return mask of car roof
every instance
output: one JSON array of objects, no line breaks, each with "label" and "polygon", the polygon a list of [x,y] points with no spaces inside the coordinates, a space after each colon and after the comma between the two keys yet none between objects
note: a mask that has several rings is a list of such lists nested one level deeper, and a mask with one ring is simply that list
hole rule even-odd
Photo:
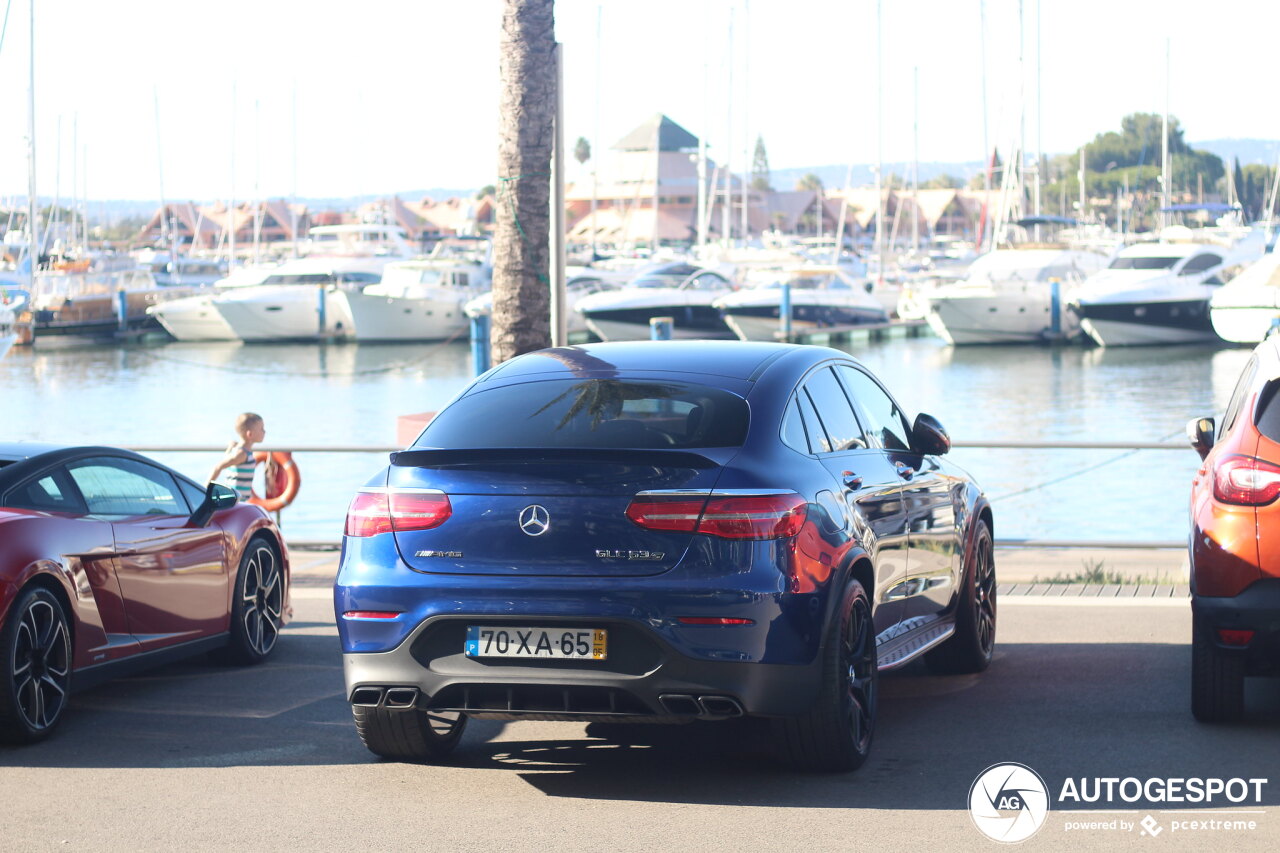
[{"label": "car roof", "polygon": [[824,349],[780,343],[704,340],[614,342],[553,348],[525,354],[500,365],[484,377],[485,381],[497,378],[505,379],[540,374],[552,379],[556,375],[579,378],[609,376],[616,373],[653,372],[712,375],[751,381],[770,363],[785,355],[803,350]]},{"label": "car roof", "polygon": [[12,441],[10,442],[0,442],[0,461],[7,462],[14,462],[51,452],[66,449],[68,445],[36,441]]}]

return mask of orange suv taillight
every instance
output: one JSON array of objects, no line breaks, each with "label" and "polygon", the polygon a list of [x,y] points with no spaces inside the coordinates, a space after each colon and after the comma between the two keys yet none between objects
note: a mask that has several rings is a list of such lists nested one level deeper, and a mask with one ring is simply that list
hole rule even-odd
[{"label": "orange suv taillight", "polygon": [[1243,505],[1263,505],[1274,501],[1280,494],[1280,466],[1254,457],[1241,455],[1230,455],[1219,460],[1214,470],[1214,497],[1221,502]]},{"label": "orange suv taillight", "polygon": [[710,496],[706,498],[676,497],[637,495],[626,510],[627,517],[639,526],[647,529],[699,533],[730,539],[786,539],[798,534],[807,516],[807,502],[796,493],[785,494]]},{"label": "orange suv taillight", "polygon": [[346,519],[345,532],[347,536],[366,537],[389,532],[401,532],[430,529],[441,525],[451,516],[452,510],[448,496],[443,493],[388,489],[357,492],[350,505]]}]

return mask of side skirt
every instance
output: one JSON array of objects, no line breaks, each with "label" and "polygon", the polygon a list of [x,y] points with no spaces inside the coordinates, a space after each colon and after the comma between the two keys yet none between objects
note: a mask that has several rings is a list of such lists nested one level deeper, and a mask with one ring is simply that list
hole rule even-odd
[{"label": "side skirt", "polygon": [[229,632],[216,635],[145,653],[76,670],[72,675],[71,688],[72,693],[88,689],[109,680],[125,677],[149,669],[199,654],[217,650],[226,646],[229,641]]}]

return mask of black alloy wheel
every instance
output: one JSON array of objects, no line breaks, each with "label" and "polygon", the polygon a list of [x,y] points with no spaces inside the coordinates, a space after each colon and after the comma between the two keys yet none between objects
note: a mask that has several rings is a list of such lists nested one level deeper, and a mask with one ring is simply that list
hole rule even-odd
[{"label": "black alloy wheel", "polygon": [[988,668],[993,657],[996,631],[997,599],[993,542],[989,529],[984,521],[979,520],[970,557],[962,583],[960,599],[957,604],[955,630],[952,636],[925,656],[926,663],[933,672],[940,674],[965,674],[982,672]]},{"label": "black alloy wheel", "polygon": [[774,740],[780,759],[798,769],[834,772],[854,771],[867,760],[873,740],[878,704],[878,668],[875,630],[868,596],[859,581],[850,580],[841,599],[840,606],[832,620],[823,654],[823,682],[815,706],[805,714],[775,719],[773,723]]},{"label": "black alloy wheel", "polygon": [[279,557],[275,548],[265,538],[255,538],[249,544],[241,560],[236,582],[236,595],[233,601],[230,649],[232,657],[240,664],[253,664],[265,659],[273,650],[278,640],[283,618],[284,581]]},{"label": "black alloy wheel", "polygon": [[12,608],[8,622],[0,633],[0,647],[3,651],[4,677],[0,687],[0,739],[12,743],[31,743],[48,736],[61,719],[69,698],[72,661],[71,635],[63,606],[54,594],[42,587],[33,587],[18,597]]}]

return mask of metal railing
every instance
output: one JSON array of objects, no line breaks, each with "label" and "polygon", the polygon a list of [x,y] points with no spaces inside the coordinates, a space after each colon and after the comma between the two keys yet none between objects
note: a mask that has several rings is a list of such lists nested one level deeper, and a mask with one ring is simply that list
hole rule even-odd
[{"label": "metal railing", "polygon": [[[953,440],[953,449],[1060,450],[1175,450],[1191,452],[1190,445],[1184,442],[1094,441],[1047,441],[995,440]],[[1070,540],[1018,538],[1004,538],[993,541],[996,547],[1008,549],[1143,550],[1180,550],[1186,548],[1186,541],[1161,540],[1155,541],[1129,540]],[[266,445],[254,449],[265,452],[324,453],[389,453],[405,449],[397,445],[296,445],[289,447]],[[145,453],[219,453],[224,449],[201,445],[131,445],[124,449]],[[340,544],[336,541],[318,540],[289,540],[292,547],[305,548],[336,548]]]}]

